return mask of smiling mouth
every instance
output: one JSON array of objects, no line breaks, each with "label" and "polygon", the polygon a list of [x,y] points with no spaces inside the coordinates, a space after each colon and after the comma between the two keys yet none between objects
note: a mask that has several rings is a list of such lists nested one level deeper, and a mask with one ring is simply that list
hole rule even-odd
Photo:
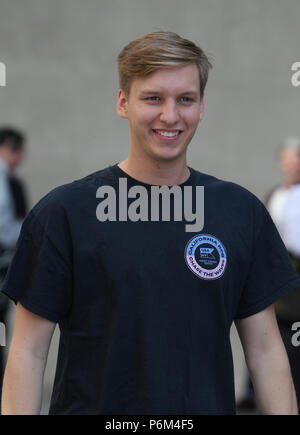
[{"label": "smiling mouth", "polygon": [[167,138],[174,138],[179,136],[182,132],[181,130],[175,130],[171,131],[163,130],[157,130],[153,129],[154,132],[160,136]]}]

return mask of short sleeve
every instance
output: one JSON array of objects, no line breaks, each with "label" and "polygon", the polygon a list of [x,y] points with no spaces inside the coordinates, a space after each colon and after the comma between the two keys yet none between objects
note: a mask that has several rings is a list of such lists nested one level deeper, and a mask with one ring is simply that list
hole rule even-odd
[{"label": "short sleeve", "polygon": [[2,287],[2,292],[8,296],[15,302],[20,302],[26,309],[51,321],[58,322],[68,313],[72,298],[72,245],[67,216],[63,206],[57,199],[55,194],[50,193],[35,206],[24,221],[13,259]]},{"label": "short sleeve", "polygon": [[258,199],[256,202],[253,223],[253,248],[250,254],[251,256],[249,272],[242,293],[236,313],[235,318],[240,318],[247,317],[263,310],[286,294],[300,286],[300,280],[291,262],[290,257],[280,236],[277,229],[264,205]]}]

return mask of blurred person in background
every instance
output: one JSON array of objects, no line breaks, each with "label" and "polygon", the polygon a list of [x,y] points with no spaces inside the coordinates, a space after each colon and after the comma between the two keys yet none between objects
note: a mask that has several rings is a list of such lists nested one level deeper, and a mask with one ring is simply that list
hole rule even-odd
[{"label": "blurred person in background", "polygon": [[[281,184],[275,186],[268,194],[266,200],[266,206],[277,228],[290,255],[293,264],[300,277],[300,138],[295,136],[287,136],[281,145],[278,157],[279,167],[283,175],[283,180]],[[299,349],[293,345],[291,339],[293,333],[291,329],[293,323],[300,320],[300,291],[297,289],[275,302],[275,309],[279,328],[289,357],[298,403],[300,399],[300,368]],[[252,409],[256,408],[254,390],[251,382],[249,379],[246,396],[238,403],[238,410]]]},{"label": "blurred person in background", "polygon": [[[276,187],[269,195],[266,202],[266,205],[277,227],[285,245],[289,253],[293,264],[300,277],[300,137],[290,136],[283,141],[279,156],[279,165],[284,177],[282,185]],[[300,321],[300,290],[297,289],[276,302],[275,307],[279,328],[289,356],[294,383],[297,396],[299,403],[300,397],[300,368],[299,349],[292,344],[291,338],[293,334],[291,328],[294,322]]]},{"label": "blurred person in background", "polygon": [[[22,163],[24,154],[25,137],[23,133],[14,128],[8,127],[4,127],[0,129],[0,286],[3,281],[8,269],[20,231],[22,222],[26,215],[27,211],[27,204],[25,190],[22,182],[15,174],[16,168]],[[0,292],[0,322],[6,325],[7,316],[9,309],[9,299],[5,297]],[[0,346],[0,388],[2,384],[5,362],[5,349]]]}]

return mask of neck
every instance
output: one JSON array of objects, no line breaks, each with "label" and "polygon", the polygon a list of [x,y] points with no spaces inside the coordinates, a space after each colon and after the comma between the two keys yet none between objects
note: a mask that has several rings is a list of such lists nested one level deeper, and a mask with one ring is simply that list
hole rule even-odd
[{"label": "neck", "polygon": [[182,184],[189,178],[190,172],[186,164],[186,160],[182,161],[167,162],[163,161],[157,161],[145,162],[145,160],[133,158],[129,155],[127,158],[118,164],[121,169],[133,178],[148,184],[159,185],[165,185],[169,186]]}]

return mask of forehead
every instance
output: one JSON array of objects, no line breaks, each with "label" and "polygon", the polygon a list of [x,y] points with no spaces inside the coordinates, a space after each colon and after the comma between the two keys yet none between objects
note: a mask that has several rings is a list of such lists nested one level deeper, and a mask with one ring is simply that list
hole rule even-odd
[{"label": "forehead", "polygon": [[298,150],[292,149],[287,149],[289,148],[281,150],[280,157],[283,160],[296,159],[300,157],[300,152]]},{"label": "forehead", "polygon": [[197,67],[195,64],[190,64],[182,66],[167,68],[161,68],[145,77],[135,79],[132,83],[130,92],[140,93],[156,91],[157,92],[167,92],[174,93],[191,92],[200,93],[200,86],[199,75]]}]

